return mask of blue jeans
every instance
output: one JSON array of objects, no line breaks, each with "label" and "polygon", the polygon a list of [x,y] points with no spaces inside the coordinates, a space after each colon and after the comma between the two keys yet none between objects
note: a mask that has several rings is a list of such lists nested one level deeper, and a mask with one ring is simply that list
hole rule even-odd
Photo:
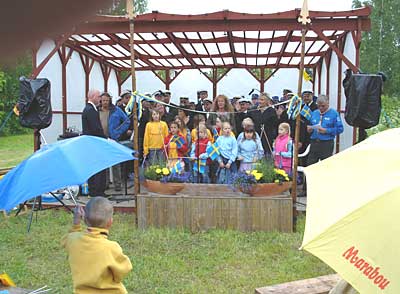
[{"label": "blue jeans", "polygon": [[205,166],[204,168],[204,172],[203,174],[199,173],[195,172],[197,171],[192,171],[193,175],[193,183],[203,183],[207,184],[210,183],[209,172],[209,166]]},{"label": "blue jeans", "polygon": [[162,149],[150,149],[147,158],[146,162],[146,166],[148,166],[156,164],[160,164],[165,163],[166,160],[165,155]]},{"label": "blue jeans", "polygon": [[[217,174],[217,184],[231,184],[232,182],[232,177],[237,171],[236,163],[234,162],[230,165],[232,166],[228,169],[226,168],[222,168],[218,167]],[[226,165],[227,164],[229,160],[225,158],[222,158],[224,165]]]}]

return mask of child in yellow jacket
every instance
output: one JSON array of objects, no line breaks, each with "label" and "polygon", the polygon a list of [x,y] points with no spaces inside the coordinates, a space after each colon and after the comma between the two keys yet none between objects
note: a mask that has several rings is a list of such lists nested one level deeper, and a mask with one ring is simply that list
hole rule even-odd
[{"label": "child in yellow jacket", "polygon": [[[108,233],[113,221],[113,206],[106,198],[100,197],[93,197],[86,205],[85,210],[81,207],[77,206],[74,213],[74,218],[73,227],[68,234],[64,237],[62,242],[68,254],[68,258],[72,274],[74,294],[91,294],[95,293],[104,294],[126,294],[127,292],[121,280],[132,270],[132,266],[128,257],[124,255],[121,248],[117,242],[108,240]],[[88,227],[85,231],[81,231],[80,222],[83,217]]]},{"label": "child in yellow jacket", "polygon": [[168,135],[168,126],[164,121],[160,121],[160,113],[155,110],[151,110],[151,120],[147,123],[145,128],[143,150],[144,148],[144,157],[147,158],[147,164],[151,165],[160,163],[165,161],[164,144],[164,140]]}]

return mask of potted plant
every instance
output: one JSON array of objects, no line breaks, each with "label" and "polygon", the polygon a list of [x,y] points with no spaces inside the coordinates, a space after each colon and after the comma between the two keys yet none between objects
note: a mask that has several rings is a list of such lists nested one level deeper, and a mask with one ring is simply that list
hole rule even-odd
[{"label": "potted plant", "polygon": [[165,166],[161,164],[156,164],[148,167],[144,170],[144,174],[145,180],[144,184],[148,191],[151,192],[170,195],[174,195],[180,191],[184,188],[184,183],[189,181],[190,173],[182,171],[180,172],[173,172]]},{"label": "potted plant", "polygon": [[239,190],[252,196],[270,196],[279,195],[286,191],[290,190],[291,184],[291,180],[288,174],[284,170],[275,168],[273,162],[265,159],[254,164],[254,168],[245,172],[238,172],[233,178],[233,186],[234,190]]}]

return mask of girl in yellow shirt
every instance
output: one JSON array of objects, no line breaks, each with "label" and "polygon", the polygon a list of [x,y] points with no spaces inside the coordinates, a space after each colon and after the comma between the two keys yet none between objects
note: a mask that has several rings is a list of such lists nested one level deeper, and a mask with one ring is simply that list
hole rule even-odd
[{"label": "girl in yellow shirt", "polygon": [[168,137],[168,126],[164,121],[160,121],[160,116],[159,112],[155,110],[151,110],[151,120],[147,123],[145,128],[143,148],[144,150],[144,156],[147,160],[147,164],[151,165],[163,162],[165,162],[164,145],[164,140],[167,135]]}]

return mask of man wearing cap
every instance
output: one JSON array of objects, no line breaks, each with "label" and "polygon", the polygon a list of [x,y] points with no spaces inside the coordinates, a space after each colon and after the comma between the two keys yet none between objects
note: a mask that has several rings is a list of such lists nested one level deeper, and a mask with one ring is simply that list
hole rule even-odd
[{"label": "man wearing cap", "polygon": [[203,107],[205,112],[208,112],[204,114],[206,118],[206,120],[208,119],[210,114],[209,112],[213,111],[212,110],[213,100],[207,97],[203,99]]},{"label": "man wearing cap", "polygon": [[198,97],[199,101],[197,105],[196,106],[195,110],[201,111],[205,111],[203,105],[203,100],[206,98],[208,98],[208,94],[207,90],[206,90],[202,89],[204,90],[200,90],[196,93],[198,93]]},{"label": "man wearing cap", "polygon": [[240,105],[238,101],[244,97],[238,96],[234,96],[230,101],[231,104],[234,110],[234,111],[239,112],[240,110]]},{"label": "man wearing cap", "polygon": [[235,115],[236,130],[237,134],[235,135],[238,135],[243,132],[243,130],[242,121],[246,118],[251,118],[251,116],[248,110],[250,107],[251,103],[252,102],[247,99],[243,98],[240,98],[237,103],[239,104],[239,111]]},{"label": "man wearing cap", "polygon": [[302,99],[303,101],[311,110],[312,111],[316,110],[318,107],[316,103],[313,99],[313,92],[310,90],[304,90],[302,94]]},{"label": "man wearing cap", "polygon": [[163,94],[161,90],[156,91],[153,95],[155,97],[153,98],[159,101],[162,101],[162,103],[164,99]]},{"label": "man wearing cap", "polygon": [[255,93],[254,92],[251,96],[251,109],[256,109],[258,107],[259,101],[258,102],[259,98],[259,94]]},{"label": "man wearing cap", "polygon": [[[125,109],[131,97],[132,92],[130,90],[126,89],[127,90],[123,90],[120,94],[120,99],[118,104],[116,104],[125,114],[126,112],[126,110]],[[120,141],[124,141],[129,139],[133,131],[133,118],[132,116],[130,117],[131,123],[127,132],[123,134],[120,138]]]},{"label": "man wearing cap", "polygon": [[125,113],[125,108],[129,101],[131,96],[131,91],[127,89],[125,90],[123,90],[120,94],[120,98],[121,98],[120,102],[120,106],[119,106]]},{"label": "man wearing cap", "polygon": [[171,91],[167,90],[164,90],[163,93],[163,99],[162,99],[164,103],[171,105],[172,106],[165,106],[165,110],[167,114],[168,114],[172,117],[174,117],[178,114],[178,110],[177,107],[179,106],[170,102],[171,100]]},{"label": "man wearing cap", "polygon": [[188,107],[189,103],[189,97],[183,96],[181,97],[180,98],[180,106],[183,107]]}]

